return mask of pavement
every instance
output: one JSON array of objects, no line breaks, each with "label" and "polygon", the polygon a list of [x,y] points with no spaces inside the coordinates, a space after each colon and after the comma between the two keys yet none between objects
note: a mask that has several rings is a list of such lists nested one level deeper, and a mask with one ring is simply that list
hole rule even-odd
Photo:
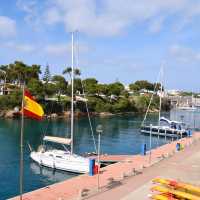
[{"label": "pavement", "polygon": [[200,141],[196,141],[190,146],[186,148],[182,151],[176,153],[171,157],[167,158],[156,164],[143,170],[142,174],[135,176],[124,181],[122,185],[101,193],[95,195],[86,199],[93,200],[119,199],[122,200],[146,200],[150,199],[151,192],[150,189],[153,185],[151,181],[154,178],[159,177],[172,179],[193,184],[200,186]]}]

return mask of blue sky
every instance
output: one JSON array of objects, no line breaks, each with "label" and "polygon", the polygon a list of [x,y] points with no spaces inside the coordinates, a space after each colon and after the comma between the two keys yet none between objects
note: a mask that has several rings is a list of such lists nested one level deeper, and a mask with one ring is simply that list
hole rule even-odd
[{"label": "blue sky", "polygon": [[196,91],[200,92],[200,81],[199,77],[200,67],[200,49],[199,44],[200,36],[200,2],[195,0],[114,0],[9,0],[0,2],[0,64],[7,64],[17,60],[21,60],[29,64],[40,64],[43,68],[49,62],[51,74],[61,74],[63,70],[66,66],[70,66],[70,32],[77,29],[80,33],[75,37],[75,41],[79,44],[79,53],[78,57],[79,67],[82,72],[82,77],[95,77],[101,82],[109,83],[118,80],[126,84],[133,82],[139,79],[145,79],[155,82],[162,62],[165,62],[164,76],[167,89],[180,89]]}]

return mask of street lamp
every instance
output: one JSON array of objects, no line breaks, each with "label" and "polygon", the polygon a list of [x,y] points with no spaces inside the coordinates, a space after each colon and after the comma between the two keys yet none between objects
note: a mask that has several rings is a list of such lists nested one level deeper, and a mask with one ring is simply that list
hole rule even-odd
[{"label": "street lamp", "polygon": [[102,125],[99,124],[96,128],[96,132],[98,133],[98,191],[99,189],[99,180],[100,166],[100,136],[102,133],[103,132]]},{"label": "street lamp", "polygon": [[152,151],[151,153],[152,145],[152,124],[150,124],[150,136],[149,145],[150,149],[149,152],[149,162],[151,165],[151,155]]}]

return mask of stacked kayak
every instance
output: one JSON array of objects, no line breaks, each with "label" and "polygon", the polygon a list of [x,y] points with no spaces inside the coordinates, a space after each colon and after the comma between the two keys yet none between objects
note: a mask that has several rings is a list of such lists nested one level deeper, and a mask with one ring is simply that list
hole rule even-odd
[{"label": "stacked kayak", "polygon": [[151,188],[153,194],[151,197],[152,199],[159,200],[200,200],[200,187],[192,185],[192,184],[185,183],[173,180],[160,178],[157,178],[152,180],[152,182],[156,185]]}]

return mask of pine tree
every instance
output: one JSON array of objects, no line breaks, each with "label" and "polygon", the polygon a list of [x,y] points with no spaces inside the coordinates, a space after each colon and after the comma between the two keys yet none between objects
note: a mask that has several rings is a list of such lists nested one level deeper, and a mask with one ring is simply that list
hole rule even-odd
[{"label": "pine tree", "polygon": [[51,82],[51,76],[49,66],[47,63],[44,73],[43,79],[47,84],[50,80]]}]

